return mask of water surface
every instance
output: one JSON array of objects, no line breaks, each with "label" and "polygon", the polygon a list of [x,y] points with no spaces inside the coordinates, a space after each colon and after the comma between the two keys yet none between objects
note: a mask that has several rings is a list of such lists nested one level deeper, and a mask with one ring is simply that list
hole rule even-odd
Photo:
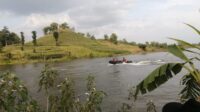
[{"label": "water surface", "polygon": [[[86,88],[86,80],[87,76],[91,74],[95,76],[96,80],[97,89],[105,91],[107,95],[102,105],[105,112],[116,112],[120,107],[123,102],[127,102],[128,93],[128,89],[133,86],[137,84],[153,70],[165,62],[177,62],[181,61],[168,53],[164,52],[158,53],[142,54],[125,56],[128,60],[132,60],[135,62],[132,64],[110,65],[108,62],[111,58],[84,59],[68,62],[56,63],[52,64],[53,68],[57,69],[61,75],[60,76],[60,80],[69,75],[75,82],[76,90],[79,95],[84,95]],[[143,96],[140,95],[135,105],[136,105],[138,112],[146,112],[146,102],[149,100],[153,100],[159,112],[161,108],[165,103],[173,101],[178,101],[178,94],[181,88],[180,85],[180,79],[181,75],[178,75],[154,91]],[[43,62],[38,64],[13,65],[5,66],[0,66],[0,71],[10,71],[16,73],[29,89],[30,92],[33,97],[38,100],[41,104],[45,103],[44,93],[37,93],[38,87],[38,83],[40,72],[44,66]],[[117,58],[122,59],[122,56]]]}]

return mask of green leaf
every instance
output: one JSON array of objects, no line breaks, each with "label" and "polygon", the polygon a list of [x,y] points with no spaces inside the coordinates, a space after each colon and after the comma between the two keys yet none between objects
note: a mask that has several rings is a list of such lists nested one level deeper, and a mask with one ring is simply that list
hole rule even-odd
[{"label": "green leaf", "polygon": [[169,64],[165,64],[156,69],[152,72],[142,81],[136,86],[135,98],[136,100],[138,93],[139,95],[139,92],[143,94],[147,93],[148,92],[152,91],[167,81],[171,78],[173,77],[173,73],[175,75],[179,73],[182,69],[183,65],[182,63],[167,63]]},{"label": "green leaf", "polygon": [[185,23],[185,24],[194,30],[200,35],[200,31],[196,28],[193,26],[189,24]]},{"label": "green leaf", "polygon": [[193,48],[199,49],[200,51],[200,48],[198,46],[194,45],[192,45],[192,44],[185,41],[173,38],[169,38],[176,41],[181,45],[187,46]]},{"label": "green leaf", "polygon": [[182,48],[180,48],[176,45],[172,45],[168,47],[168,51],[177,57],[185,61],[189,61],[189,60],[186,56],[181,49]]},{"label": "green leaf", "polygon": [[200,55],[200,53],[187,49],[182,48],[182,50],[187,51],[187,52],[195,54]]},{"label": "green leaf", "polygon": [[185,75],[182,80],[182,85],[186,85],[185,86],[179,94],[181,95],[181,99],[184,100],[191,99],[189,98],[197,99],[200,95],[200,87],[198,83],[197,83],[195,79],[191,74],[190,72],[189,74]]}]

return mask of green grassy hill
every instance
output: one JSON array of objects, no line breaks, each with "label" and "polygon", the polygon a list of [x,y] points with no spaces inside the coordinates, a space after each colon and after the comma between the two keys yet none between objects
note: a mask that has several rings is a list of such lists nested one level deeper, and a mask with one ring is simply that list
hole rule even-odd
[{"label": "green grassy hill", "polygon": [[[54,38],[52,34],[46,35],[42,37],[37,39],[37,45],[35,48],[32,43],[33,42],[29,42],[25,44],[23,52],[21,49],[21,45],[12,45],[4,47],[1,51],[0,56],[0,64],[13,64],[18,63],[39,62],[43,62],[44,60],[51,61],[57,61],[70,60],[80,58],[85,58],[102,57],[127,54],[141,52],[141,49],[138,48],[138,46],[134,46],[120,43],[116,45],[108,41],[100,40],[92,40],[78,33],[73,32],[69,30],[67,30],[59,33],[59,38],[58,40],[59,46],[55,46],[56,44]],[[33,49],[37,50],[35,51],[37,52],[33,52]]]}]

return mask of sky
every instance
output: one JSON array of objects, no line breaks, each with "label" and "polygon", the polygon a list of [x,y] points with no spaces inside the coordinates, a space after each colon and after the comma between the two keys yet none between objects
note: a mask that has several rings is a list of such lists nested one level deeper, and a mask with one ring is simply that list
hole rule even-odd
[{"label": "sky", "polygon": [[61,23],[66,22],[78,32],[89,33],[93,34],[97,38],[103,38],[103,35],[106,34],[116,33],[119,39],[125,38],[128,42],[134,41],[138,43],[142,43],[148,41],[153,41],[173,43],[174,42],[168,38],[172,37],[185,40],[186,41],[194,43],[200,42],[199,36],[192,30],[183,23],[188,23],[200,29],[200,0],[0,0],[0,29],[6,26],[12,31],[18,34],[22,31],[24,32],[27,40],[31,40],[31,31],[35,30],[38,32],[38,36],[43,36],[42,28],[48,25],[53,22]]}]

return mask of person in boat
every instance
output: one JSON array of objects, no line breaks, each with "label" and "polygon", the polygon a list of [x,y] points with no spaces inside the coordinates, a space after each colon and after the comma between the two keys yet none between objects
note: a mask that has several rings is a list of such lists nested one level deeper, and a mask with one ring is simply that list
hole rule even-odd
[{"label": "person in boat", "polygon": [[127,62],[127,61],[124,56],[122,60],[123,62]]},{"label": "person in boat", "polygon": [[117,60],[114,58],[111,60],[114,62]]}]

